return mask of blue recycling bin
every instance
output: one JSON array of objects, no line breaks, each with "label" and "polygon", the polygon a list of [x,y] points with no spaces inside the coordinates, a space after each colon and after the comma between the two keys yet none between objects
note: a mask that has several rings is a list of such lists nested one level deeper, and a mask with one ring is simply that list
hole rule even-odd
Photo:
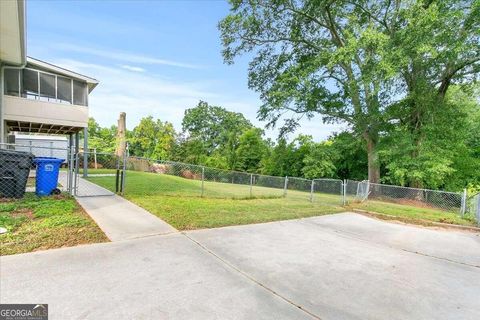
[{"label": "blue recycling bin", "polygon": [[65,160],[57,158],[49,157],[38,157],[33,159],[33,161],[36,165],[36,186],[35,191],[37,196],[46,196],[51,195],[53,191],[57,188],[58,181],[59,169],[61,165]]}]

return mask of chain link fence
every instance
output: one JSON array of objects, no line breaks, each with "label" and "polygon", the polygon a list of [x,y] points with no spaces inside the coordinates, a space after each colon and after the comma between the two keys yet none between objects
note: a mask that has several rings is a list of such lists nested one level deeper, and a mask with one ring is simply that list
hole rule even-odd
[{"label": "chain link fence", "polygon": [[[0,198],[21,198],[25,192],[37,192],[42,195],[58,194],[63,192],[77,196],[113,195],[115,190],[116,179],[119,183],[119,169],[123,165],[122,160],[113,154],[103,153],[76,153],[68,148],[60,148],[51,146],[10,144],[0,143]],[[49,162],[53,157],[61,161],[53,160],[59,165],[58,176],[49,172],[55,170],[52,166],[57,164],[45,164],[43,171],[48,171],[40,177],[37,176],[37,163],[39,159]],[[107,186],[101,186],[94,181],[99,177],[109,177]],[[84,163],[87,163],[87,171],[84,171]],[[89,169],[93,171],[89,174]],[[40,183],[42,187],[37,187]]]},{"label": "chain link fence", "polygon": [[59,148],[43,146],[0,144],[0,197],[21,197],[24,192],[35,192],[36,182],[35,157],[54,157],[63,159],[55,189],[78,196],[95,196],[119,194],[150,196],[160,195],[239,199],[256,198],[283,198],[338,206],[359,202],[372,201],[397,204],[413,207],[435,209],[469,216],[480,222],[480,193],[468,198],[466,192],[451,192],[371,183],[364,181],[329,179],[309,179],[294,177],[281,177],[226,170],[177,162],[156,160],[138,157],[119,157],[112,153],[92,152],[83,152],[73,153],[67,148]]},{"label": "chain link fence", "polygon": [[480,192],[475,195],[470,197],[467,201],[466,210],[466,214],[469,215],[475,219],[480,226]]},{"label": "chain link fence", "polygon": [[[73,186],[70,171],[70,163],[68,160],[71,154],[69,149],[38,145],[25,145],[0,143],[0,198],[22,198],[25,192],[35,192],[37,185],[41,183],[45,190],[50,194],[57,194],[63,192],[71,192]],[[58,158],[64,160],[54,165],[59,165],[59,170],[58,179],[53,175],[45,175],[42,177],[37,177],[36,172],[36,167],[35,160],[39,158]],[[51,163],[44,167],[46,171],[54,169]]]},{"label": "chain link fence", "polygon": [[369,190],[368,199],[373,200],[398,203],[417,207],[434,208],[449,211],[464,213],[462,206],[463,193],[459,193],[415,188],[369,183]]},{"label": "chain link fence", "polygon": [[148,184],[149,188],[141,188],[131,189],[127,182],[126,192],[141,192],[145,195],[154,195],[160,193],[166,195],[199,196],[213,198],[231,198],[235,199],[252,198],[278,198],[283,197],[333,205],[343,205],[349,203],[371,201],[394,203],[402,205],[423,208],[429,208],[464,214],[468,213],[473,205],[466,205],[465,193],[423,189],[371,183],[364,181],[329,179],[317,179],[311,180],[303,178],[271,176],[219,169],[202,166],[170,161],[163,161],[134,157],[128,157],[126,161],[127,179],[130,171],[140,171],[165,175],[165,179],[156,179],[148,174],[144,177]]},{"label": "chain link fence", "polygon": [[337,179],[314,179],[313,183],[312,201],[326,204],[339,205],[345,205],[345,199],[344,195],[345,193],[344,186],[344,181]]},{"label": "chain link fence", "polygon": [[111,153],[91,152],[78,152],[71,161],[76,165],[74,170],[77,174],[74,175],[74,183],[75,187],[74,191],[74,195],[81,197],[92,196],[108,196],[120,191],[121,190],[121,186],[124,182],[121,172],[123,168],[123,158]]},{"label": "chain link fence", "polygon": [[129,171],[138,171],[165,175],[164,179],[156,179],[151,175],[145,175],[144,178],[149,181],[149,189],[139,188],[133,190],[128,182],[125,190],[126,194],[141,192],[145,195],[152,195],[160,193],[166,195],[199,196],[213,198],[229,198],[234,199],[257,198],[276,198],[287,197],[291,199],[297,199],[330,203],[341,206],[343,192],[341,180],[325,179],[310,180],[302,178],[272,176],[243,172],[226,170],[177,162],[156,160],[137,157],[128,157],[126,161],[126,180],[128,181]]},{"label": "chain link fence", "polygon": [[346,193],[347,202],[351,202],[358,201],[362,202],[367,200],[372,201],[387,202],[416,207],[437,209],[446,211],[459,213],[463,215],[466,211],[465,202],[466,204],[466,193],[453,192],[425,189],[370,183],[367,181],[357,181],[347,180]]},{"label": "chain link fence", "polygon": [[348,203],[361,202],[365,201],[368,195],[368,184],[369,182],[365,180],[364,181],[346,180],[345,181],[344,191],[345,197],[345,203]]}]

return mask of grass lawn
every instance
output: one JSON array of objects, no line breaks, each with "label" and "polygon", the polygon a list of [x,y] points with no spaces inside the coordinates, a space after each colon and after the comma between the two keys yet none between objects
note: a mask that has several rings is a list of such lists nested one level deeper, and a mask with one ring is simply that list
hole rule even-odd
[{"label": "grass lawn", "polygon": [[[98,168],[100,169],[89,168],[87,171],[88,174],[114,174],[116,173],[116,169],[112,169]],[[83,174],[83,168],[79,168],[79,173],[82,174]]]},{"label": "grass lawn", "polygon": [[[180,230],[214,227],[298,218],[347,211],[354,208],[381,213],[402,218],[405,222],[418,223],[423,220],[463,225],[476,225],[475,218],[467,216],[463,218],[457,213],[428,208],[370,200],[363,203],[352,203],[346,207],[341,206],[342,200],[340,195],[314,193],[314,200],[312,204],[309,200],[311,193],[293,190],[287,190],[287,196],[283,198],[283,189],[253,186],[250,198],[250,187],[246,185],[204,181],[204,198],[201,197],[201,181],[174,176],[134,171],[127,171],[125,197],[161,218]],[[89,180],[113,191],[115,187],[115,177],[91,176]],[[93,173],[111,173],[115,170],[101,169],[89,171]]]},{"label": "grass lawn", "polygon": [[6,228],[8,232],[0,235],[0,255],[8,255],[28,252],[53,248],[73,246],[80,244],[103,242],[108,241],[107,237],[81,208],[73,197],[66,195],[61,195],[49,197],[38,197],[32,193],[26,193],[23,199],[0,199],[0,226]]},{"label": "grass lawn", "polygon": [[451,212],[430,208],[422,208],[399,204],[385,202],[381,201],[370,200],[362,203],[353,203],[348,206],[352,208],[381,213],[401,218],[408,222],[416,223],[420,220],[425,220],[452,224],[476,226],[476,222],[474,218],[470,216],[461,217],[458,213]]},{"label": "grass lawn", "polygon": [[[264,222],[314,216],[345,211],[340,205],[339,196],[334,196],[317,194],[314,203],[309,202],[309,193],[289,190],[286,198],[282,197],[283,193],[282,189],[259,187],[252,187],[253,198],[249,198],[250,186],[215,182],[205,182],[205,190],[204,197],[201,197],[201,181],[192,180],[174,176],[142,172],[127,171],[125,197],[135,203],[161,218],[176,228],[182,230],[219,227],[223,226]],[[115,177],[88,177],[90,181],[114,191]]]}]

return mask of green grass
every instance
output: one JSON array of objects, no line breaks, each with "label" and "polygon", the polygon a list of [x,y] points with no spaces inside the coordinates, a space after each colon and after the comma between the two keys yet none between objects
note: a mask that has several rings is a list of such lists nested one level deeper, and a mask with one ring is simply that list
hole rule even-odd
[{"label": "green grass", "polygon": [[[110,169],[98,168],[100,169],[89,168],[87,171],[88,174],[114,174],[116,173],[116,169]],[[79,171],[79,173],[83,174],[83,168],[80,168]]]},{"label": "green grass", "polygon": [[39,250],[82,244],[108,241],[105,235],[81,208],[73,197],[66,195],[61,195],[49,197],[38,197],[31,193],[26,193],[23,199],[0,199],[0,225],[9,231],[4,234],[0,235],[0,255],[6,255],[29,252]]},{"label": "green grass", "polygon": [[[354,208],[381,213],[401,218],[406,222],[419,223],[423,220],[463,225],[475,225],[475,219],[471,217],[460,217],[457,213],[428,208],[370,200],[363,203],[353,203],[347,207],[341,207],[341,197],[337,195],[314,193],[314,203],[309,202],[310,193],[292,190],[287,190],[287,197],[283,197],[283,189],[261,187],[253,186],[250,198],[250,187],[246,185],[204,181],[204,198],[201,197],[201,181],[186,179],[181,177],[143,172],[127,171],[125,197],[168,222],[177,228],[183,230],[188,229],[205,228],[289,219],[319,215],[344,211]],[[115,187],[115,177],[90,177],[89,180],[113,191]],[[115,170],[101,169],[101,173],[111,173]],[[91,174],[99,172],[91,170]]]},{"label": "green grass", "polygon": [[195,198],[164,196],[127,196],[127,198],[166,221],[177,229],[184,230],[203,228],[210,228],[233,225],[247,224],[315,216],[343,211],[341,207],[337,207],[329,205],[315,204],[305,201],[286,199],[253,199],[245,200],[202,198]]},{"label": "green grass", "polygon": [[[259,187],[252,187],[252,194],[254,198],[250,197],[250,186],[213,182],[204,182],[205,192],[201,198],[201,181],[191,180],[174,176],[141,172],[127,171],[125,197],[135,203],[161,218],[176,228],[182,230],[217,227],[230,225],[247,224],[314,216],[344,211],[339,205],[339,197],[317,194],[314,203],[309,202],[309,193],[289,190],[285,199],[282,189]],[[115,177],[90,177],[89,180],[114,191]]]},{"label": "green grass", "polygon": [[421,208],[407,205],[391,203],[380,201],[371,200],[361,203],[353,203],[349,206],[352,208],[385,214],[401,218],[408,222],[416,223],[420,220],[426,220],[436,222],[448,223],[451,224],[476,226],[476,222],[474,218],[470,216],[461,217],[458,213],[450,212],[432,208]]}]

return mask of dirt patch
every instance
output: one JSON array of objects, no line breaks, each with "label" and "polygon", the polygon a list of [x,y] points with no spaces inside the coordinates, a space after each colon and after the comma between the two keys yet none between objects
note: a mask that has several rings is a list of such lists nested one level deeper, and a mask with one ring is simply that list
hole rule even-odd
[{"label": "dirt patch", "polygon": [[402,205],[411,206],[420,208],[431,209],[437,210],[448,211],[443,208],[436,206],[432,204],[426,203],[420,200],[419,200],[400,198],[399,199],[386,197],[372,197],[371,200],[388,202],[397,204]]},{"label": "dirt patch", "polygon": [[192,179],[197,180],[201,179],[201,175],[193,173],[192,171],[188,170],[184,170],[181,172],[181,176],[187,179]]},{"label": "dirt patch", "polygon": [[70,196],[69,195],[61,194],[57,194],[49,196],[53,199],[57,200],[61,200],[70,198]]},{"label": "dirt patch", "polygon": [[27,208],[19,208],[21,209],[17,209],[11,212],[10,213],[11,216],[15,218],[24,217],[29,218],[27,219],[33,220],[34,218],[33,212],[31,209]]}]

